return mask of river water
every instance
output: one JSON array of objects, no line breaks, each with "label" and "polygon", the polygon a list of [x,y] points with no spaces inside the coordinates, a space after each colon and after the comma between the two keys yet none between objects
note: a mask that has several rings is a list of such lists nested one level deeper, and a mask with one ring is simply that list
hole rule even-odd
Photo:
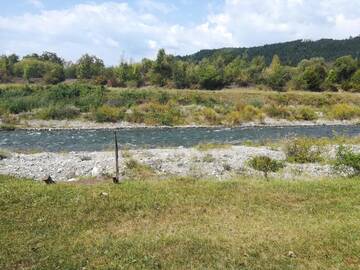
[{"label": "river water", "polygon": [[[318,138],[321,137],[332,137],[337,135],[352,136],[360,136],[360,125],[350,125],[348,126],[297,126],[275,127],[252,127],[230,128],[142,128],[118,129],[118,140],[121,148],[145,148],[168,147],[189,147],[203,143],[226,143],[236,145],[249,141],[257,142],[267,140],[277,140],[302,136]],[[99,151],[113,149],[114,130],[61,130],[45,131],[16,130],[14,131],[0,131],[0,149],[4,149],[20,151],[45,151],[49,152],[90,151]]]}]

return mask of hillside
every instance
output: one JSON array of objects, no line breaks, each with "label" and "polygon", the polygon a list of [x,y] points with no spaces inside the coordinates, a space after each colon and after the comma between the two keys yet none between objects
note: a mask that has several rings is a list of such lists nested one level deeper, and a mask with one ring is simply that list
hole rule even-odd
[{"label": "hillside", "polygon": [[289,42],[246,48],[226,48],[211,50],[202,50],[192,55],[180,57],[185,60],[200,61],[205,58],[211,57],[220,53],[223,53],[233,58],[247,53],[250,59],[260,55],[265,57],[267,64],[271,63],[273,55],[277,54],[285,65],[297,65],[301,60],[316,57],[322,57],[327,61],[332,61],[341,56],[347,55],[351,55],[355,58],[360,58],[360,36],[343,40],[323,39],[316,41],[310,41],[298,40]]}]

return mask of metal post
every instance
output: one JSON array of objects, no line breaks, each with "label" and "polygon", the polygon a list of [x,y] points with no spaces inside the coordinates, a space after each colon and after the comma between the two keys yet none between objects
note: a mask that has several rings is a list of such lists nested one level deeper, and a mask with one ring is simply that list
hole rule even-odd
[{"label": "metal post", "polygon": [[114,183],[119,183],[120,179],[119,168],[119,153],[117,137],[117,133],[118,132],[114,131],[115,148],[115,152],[116,166],[116,175],[114,179],[113,178]]}]

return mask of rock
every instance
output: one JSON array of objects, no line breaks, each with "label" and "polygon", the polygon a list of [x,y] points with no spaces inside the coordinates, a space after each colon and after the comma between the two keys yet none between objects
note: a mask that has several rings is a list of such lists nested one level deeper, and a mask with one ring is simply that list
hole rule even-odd
[{"label": "rock", "polygon": [[43,183],[44,182],[49,185],[51,184],[55,184],[56,182],[50,177],[52,176],[49,176],[45,179],[43,179]]},{"label": "rock", "polygon": [[91,173],[92,177],[98,177],[102,175],[101,169],[99,167],[95,166],[92,170]]},{"label": "rock", "polygon": [[292,251],[289,251],[288,253],[288,257],[291,258],[296,258],[296,254]]}]

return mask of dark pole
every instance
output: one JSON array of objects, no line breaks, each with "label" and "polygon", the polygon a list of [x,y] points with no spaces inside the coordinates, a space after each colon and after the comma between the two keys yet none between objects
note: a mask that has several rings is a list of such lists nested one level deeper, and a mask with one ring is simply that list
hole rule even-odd
[{"label": "dark pole", "polygon": [[117,137],[117,133],[115,130],[114,134],[115,146],[115,151],[116,167],[116,177],[113,179],[114,183],[119,183],[120,178],[119,173],[119,155],[118,144]]}]

